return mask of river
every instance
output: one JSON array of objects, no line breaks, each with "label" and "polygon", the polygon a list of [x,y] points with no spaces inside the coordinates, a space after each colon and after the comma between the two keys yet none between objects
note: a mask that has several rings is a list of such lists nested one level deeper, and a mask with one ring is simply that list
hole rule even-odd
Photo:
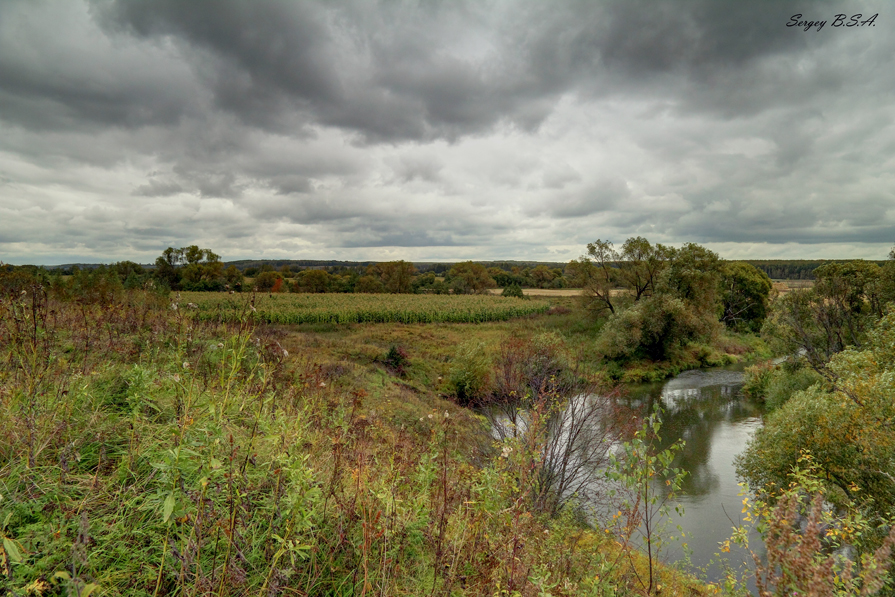
[{"label": "river", "polygon": [[[762,424],[762,405],[744,397],[741,391],[743,380],[742,365],[723,368],[686,371],[667,381],[653,384],[628,385],[612,403],[624,408],[613,411],[626,418],[635,413],[644,416],[660,408],[662,424],[658,449],[664,449],[680,440],[685,442],[671,466],[688,472],[676,501],[683,508],[683,516],[672,513],[664,536],[680,535],[675,528],[678,524],[687,537],[682,541],[670,542],[659,558],[666,563],[678,563],[685,569],[710,582],[723,578],[724,568],[718,563],[719,543],[730,538],[734,525],[741,522],[743,497],[736,478],[734,459],[742,451],[753,434]],[[734,546],[723,558],[735,570],[752,570],[752,559],[745,551]],[[482,410],[492,420],[494,436],[512,433],[507,418],[500,409]],[[764,553],[760,538],[754,531],[750,536],[750,543],[757,552]],[[658,495],[667,490],[663,479],[657,479],[653,489]],[[561,415],[557,429],[563,429],[569,420]],[[606,504],[592,503],[595,511],[603,510]],[[750,581],[747,586],[754,593],[756,585]],[[573,402],[581,407],[581,397],[576,397]],[[516,422],[524,429],[525,417]]]},{"label": "river", "polygon": [[[691,568],[711,582],[722,576],[722,568],[716,564],[719,543],[730,537],[734,523],[740,523],[743,497],[737,482],[734,464],[734,457],[742,452],[751,436],[762,423],[762,405],[742,396],[743,375],[740,367],[687,371],[663,383],[629,386],[627,394],[622,399],[629,406],[644,413],[652,412],[657,406],[662,408],[661,448],[666,447],[681,439],[686,443],[672,465],[688,472],[677,500],[684,508],[684,516],[679,518],[673,514],[669,530],[679,523],[687,537],[686,542],[690,550]],[[752,567],[751,557],[735,548],[726,557],[735,568]],[[686,555],[679,544],[672,544],[663,559],[668,562],[681,561]],[[761,552],[761,540],[753,533],[751,544]],[[660,491],[663,483],[655,488]]]}]

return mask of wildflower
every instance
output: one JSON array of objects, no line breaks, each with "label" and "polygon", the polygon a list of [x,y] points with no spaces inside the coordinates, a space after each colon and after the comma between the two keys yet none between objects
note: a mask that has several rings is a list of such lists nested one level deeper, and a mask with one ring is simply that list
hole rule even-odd
[{"label": "wildflower", "polygon": [[444,418],[449,418],[449,414],[448,411],[444,411]]},{"label": "wildflower", "polygon": [[185,369],[189,369],[191,365],[190,364],[187,360],[182,363],[182,367]]},{"label": "wildflower", "polygon": [[322,381],[319,383],[319,387],[321,388],[325,388],[326,387],[326,383]]},{"label": "wildflower", "polygon": [[171,306],[172,310],[176,311],[178,310],[178,306],[177,303],[172,303]]},{"label": "wildflower", "polygon": [[217,348],[222,349],[224,348],[224,344],[222,343],[218,343]]},{"label": "wildflower", "polygon": [[511,446],[504,446],[502,449],[501,458],[508,458],[508,457],[512,451],[513,450]]},{"label": "wildflower", "polygon": [[429,413],[431,414],[428,414],[428,418],[431,419],[433,419],[433,414]]}]

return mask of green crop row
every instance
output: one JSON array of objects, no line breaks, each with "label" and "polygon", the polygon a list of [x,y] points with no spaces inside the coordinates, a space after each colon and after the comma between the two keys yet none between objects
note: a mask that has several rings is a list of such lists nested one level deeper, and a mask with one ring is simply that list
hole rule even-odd
[{"label": "green crop row", "polygon": [[543,312],[548,309],[548,303],[540,301],[530,301],[487,295],[406,295],[384,294],[304,294],[234,295],[222,293],[182,293],[174,298],[179,308],[194,307],[202,320],[235,321],[250,318],[256,321],[281,324],[326,323],[342,324],[355,323],[474,323],[504,320]]}]

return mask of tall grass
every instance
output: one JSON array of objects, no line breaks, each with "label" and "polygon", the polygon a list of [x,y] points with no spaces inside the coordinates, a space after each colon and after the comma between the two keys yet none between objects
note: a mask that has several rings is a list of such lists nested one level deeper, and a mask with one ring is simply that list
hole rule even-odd
[{"label": "tall grass", "polygon": [[247,307],[225,324],[203,319],[176,298],[171,301],[150,293],[117,291],[96,297],[56,293],[36,282],[4,287],[0,302],[0,490],[0,587],[16,595],[146,595],[587,595],[608,594],[634,586],[630,569],[600,573],[616,544],[565,516],[553,519],[532,506],[542,451],[521,441],[502,456],[471,455],[465,435],[446,412],[432,410],[413,430],[393,424],[366,407],[364,390],[335,391],[311,361],[290,359],[275,331],[253,325]]}]

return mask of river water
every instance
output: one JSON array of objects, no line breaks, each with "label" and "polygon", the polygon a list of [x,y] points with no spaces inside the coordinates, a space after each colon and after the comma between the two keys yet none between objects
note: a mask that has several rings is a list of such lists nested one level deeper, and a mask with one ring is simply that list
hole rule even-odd
[{"label": "river water", "polygon": [[[736,478],[734,457],[743,451],[752,434],[762,425],[762,406],[742,396],[743,375],[740,367],[687,371],[663,383],[629,386],[627,394],[620,399],[630,407],[642,413],[650,413],[657,407],[662,408],[661,449],[683,439],[685,446],[672,465],[688,472],[677,500],[684,510],[683,518],[672,514],[669,531],[679,524],[686,535],[686,542],[690,551],[691,571],[702,572],[707,580],[716,582],[722,575],[722,567],[717,564],[720,542],[729,538],[735,523],[740,524],[743,498]],[[752,568],[751,558],[741,550],[735,548],[728,554],[722,554],[734,568]],[[686,554],[679,543],[670,545],[663,559],[668,562],[682,561]],[[761,550],[760,540],[754,533],[750,542],[754,549]],[[661,492],[664,485],[660,480],[655,489]]]},{"label": "river water", "polygon": [[[664,449],[683,439],[684,446],[671,465],[688,472],[675,502],[682,507],[683,516],[672,513],[663,537],[679,536],[678,524],[686,539],[669,542],[659,558],[667,564],[677,563],[686,570],[710,582],[723,578],[725,565],[740,571],[753,569],[752,559],[745,551],[735,546],[719,560],[719,543],[730,538],[734,525],[741,523],[743,494],[736,478],[734,458],[743,451],[752,435],[762,424],[762,405],[744,397],[741,391],[743,380],[742,367],[731,367],[686,371],[667,381],[653,384],[627,385],[620,396],[612,399],[614,415],[629,420],[633,413],[644,417],[660,408],[662,425],[657,449]],[[511,434],[512,427],[502,410],[482,410],[492,421],[495,437]],[[763,556],[763,544],[755,532],[750,534],[750,545]],[[606,505],[598,502],[591,504],[597,518],[606,514]],[[652,490],[659,496],[667,490],[663,479],[657,479]],[[561,416],[556,433],[569,433],[562,430],[566,420]],[[619,421],[604,421],[602,425],[618,426]],[[754,581],[746,584],[755,593]],[[524,429],[525,419],[515,423]],[[575,397],[578,405],[582,397]]]}]

